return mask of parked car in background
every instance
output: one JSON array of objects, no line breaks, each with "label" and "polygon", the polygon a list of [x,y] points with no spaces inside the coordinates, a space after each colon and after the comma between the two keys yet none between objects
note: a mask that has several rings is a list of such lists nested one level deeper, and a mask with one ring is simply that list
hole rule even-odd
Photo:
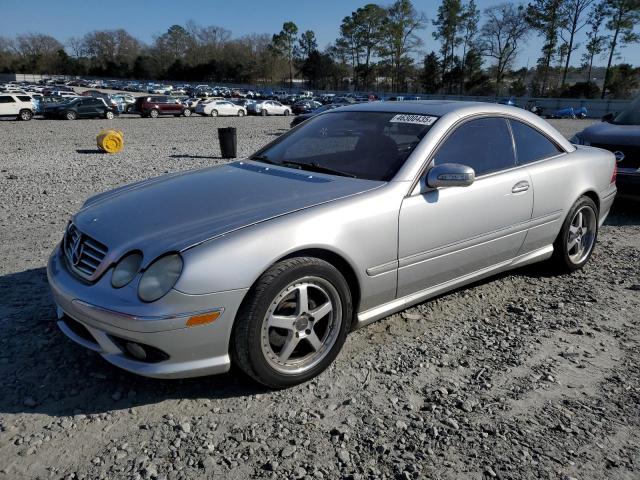
[{"label": "parked car in background", "polygon": [[292,111],[290,106],[284,105],[278,101],[274,100],[265,100],[261,101],[258,101],[254,103],[247,106],[248,113],[252,114],[265,116],[268,115],[291,115]]},{"label": "parked car in background", "polygon": [[347,103],[337,104],[331,104],[323,105],[312,111],[308,113],[297,115],[293,118],[290,127],[292,128],[306,120],[315,116],[321,113],[340,107],[350,105]]},{"label": "parked car in background", "polygon": [[156,118],[163,115],[183,116],[187,117],[191,115],[192,111],[190,107],[185,105],[178,99],[168,96],[142,96],[137,98],[133,111],[144,117]]},{"label": "parked car in background", "polygon": [[36,110],[36,106],[31,97],[27,95],[9,93],[0,94],[0,117],[12,117],[23,121],[27,121],[31,120]]},{"label": "parked car in background", "polygon": [[308,113],[322,106],[321,102],[317,102],[312,100],[300,100],[292,105],[292,113],[297,114],[295,115],[301,114]]},{"label": "parked car in background", "polygon": [[112,101],[116,104],[120,113],[128,113],[134,107],[135,103],[135,96],[128,94],[115,94],[110,96]]},{"label": "parked car in background", "polygon": [[200,102],[196,108],[195,112],[203,116],[210,116],[214,117],[221,116],[237,116],[241,117],[246,115],[247,111],[245,107],[236,104],[228,100],[213,100],[208,102]]},{"label": "parked car in background", "polygon": [[604,115],[602,122],[593,124],[575,135],[571,140],[573,144],[592,146],[612,151],[617,161],[617,184],[619,195],[640,200],[640,97],[638,97],[625,109],[620,113]]},{"label": "parked car in background", "polygon": [[91,97],[80,97],[69,101],[58,104],[53,104],[45,106],[43,113],[44,118],[57,119],[75,120],[82,118],[103,118],[110,119],[119,114],[117,106],[106,103],[104,99]]}]

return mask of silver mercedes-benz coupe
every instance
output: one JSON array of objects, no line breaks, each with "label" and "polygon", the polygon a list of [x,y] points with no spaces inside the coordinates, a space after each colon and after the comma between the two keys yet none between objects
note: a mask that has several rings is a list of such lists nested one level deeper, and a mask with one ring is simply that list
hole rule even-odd
[{"label": "silver mercedes-benz coupe", "polygon": [[495,104],[437,101],[356,104],[332,110],[309,119],[246,159],[219,166],[163,176],[91,197],[69,221],[63,239],[49,258],[48,276],[58,313],[58,325],[67,336],[121,368],[149,377],[178,378],[227,372],[233,363],[263,385],[278,388],[303,382],[322,372],[337,356],[349,331],[446,291],[503,271],[546,259],[568,272],[581,268],[592,254],[599,227],[607,216],[616,193],[614,154],[600,149],[573,145],[545,121],[523,109]]}]

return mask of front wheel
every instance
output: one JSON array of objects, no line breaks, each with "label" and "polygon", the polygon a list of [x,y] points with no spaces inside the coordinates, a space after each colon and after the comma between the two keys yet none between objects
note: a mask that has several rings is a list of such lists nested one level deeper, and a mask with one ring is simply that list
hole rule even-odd
[{"label": "front wheel", "polygon": [[347,283],[342,274],[332,265],[320,259],[311,257],[298,257],[278,262],[262,275],[249,292],[236,318],[232,341],[232,353],[235,363],[246,373],[261,384],[273,388],[283,388],[304,382],[318,375],[332,363],[341,349],[350,328],[353,311],[351,294]]},{"label": "front wheel", "polygon": [[75,120],[77,119],[77,115],[76,112],[71,110],[72,111],[67,111],[65,114],[65,118],[68,120]]},{"label": "front wheel", "polygon": [[214,109],[214,110],[211,111],[210,114],[211,117],[217,117],[218,115],[218,111]]},{"label": "front wheel", "polygon": [[284,112],[284,116],[289,116],[291,113],[291,111],[287,109]]},{"label": "front wheel", "polygon": [[107,111],[105,114],[105,118],[109,120],[113,119],[114,117],[114,113],[111,111]]},{"label": "front wheel", "polygon": [[159,111],[155,109],[151,109],[149,113],[149,117],[154,118],[158,118],[159,116]]},{"label": "front wheel", "polygon": [[237,116],[239,117],[243,117],[245,114],[246,113],[242,110],[238,110]]},{"label": "front wheel", "polygon": [[573,272],[583,267],[589,259],[596,243],[598,228],[598,210],[593,200],[586,196],[581,196],[571,208],[554,245],[554,254],[552,258],[553,263],[560,269],[567,272]]},{"label": "front wheel", "polygon": [[185,108],[182,113],[185,117],[187,117],[191,116],[191,109],[187,108]]},{"label": "front wheel", "polygon": [[262,109],[260,113],[262,117],[263,116],[267,116],[268,113],[266,109]]}]

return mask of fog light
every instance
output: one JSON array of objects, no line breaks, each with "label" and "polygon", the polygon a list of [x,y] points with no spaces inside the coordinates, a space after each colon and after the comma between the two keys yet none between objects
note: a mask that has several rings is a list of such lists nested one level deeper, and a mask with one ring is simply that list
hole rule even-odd
[{"label": "fog light", "polygon": [[125,347],[128,353],[134,357],[140,360],[145,360],[147,356],[145,349],[140,345],[136,343],[132,342],[126,342]]}]

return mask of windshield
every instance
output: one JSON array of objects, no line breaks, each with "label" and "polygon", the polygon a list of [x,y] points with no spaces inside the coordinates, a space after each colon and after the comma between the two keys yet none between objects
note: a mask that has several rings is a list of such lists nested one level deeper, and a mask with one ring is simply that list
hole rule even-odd
[{"label": "windshield", "polygon": [[437,119],[433,116],[379,112],[354,112],[334,111],[311,118],[299,128],[284,136],[255,154],[251,159],[303,169],[331,173],[364,179],[388,181],[392,178]]},{"label": "windshield", "polygon": [[629,106],[629,107],[616,115],[612,123],[619,125],[640,125],[640,97],[637,97]]}]

